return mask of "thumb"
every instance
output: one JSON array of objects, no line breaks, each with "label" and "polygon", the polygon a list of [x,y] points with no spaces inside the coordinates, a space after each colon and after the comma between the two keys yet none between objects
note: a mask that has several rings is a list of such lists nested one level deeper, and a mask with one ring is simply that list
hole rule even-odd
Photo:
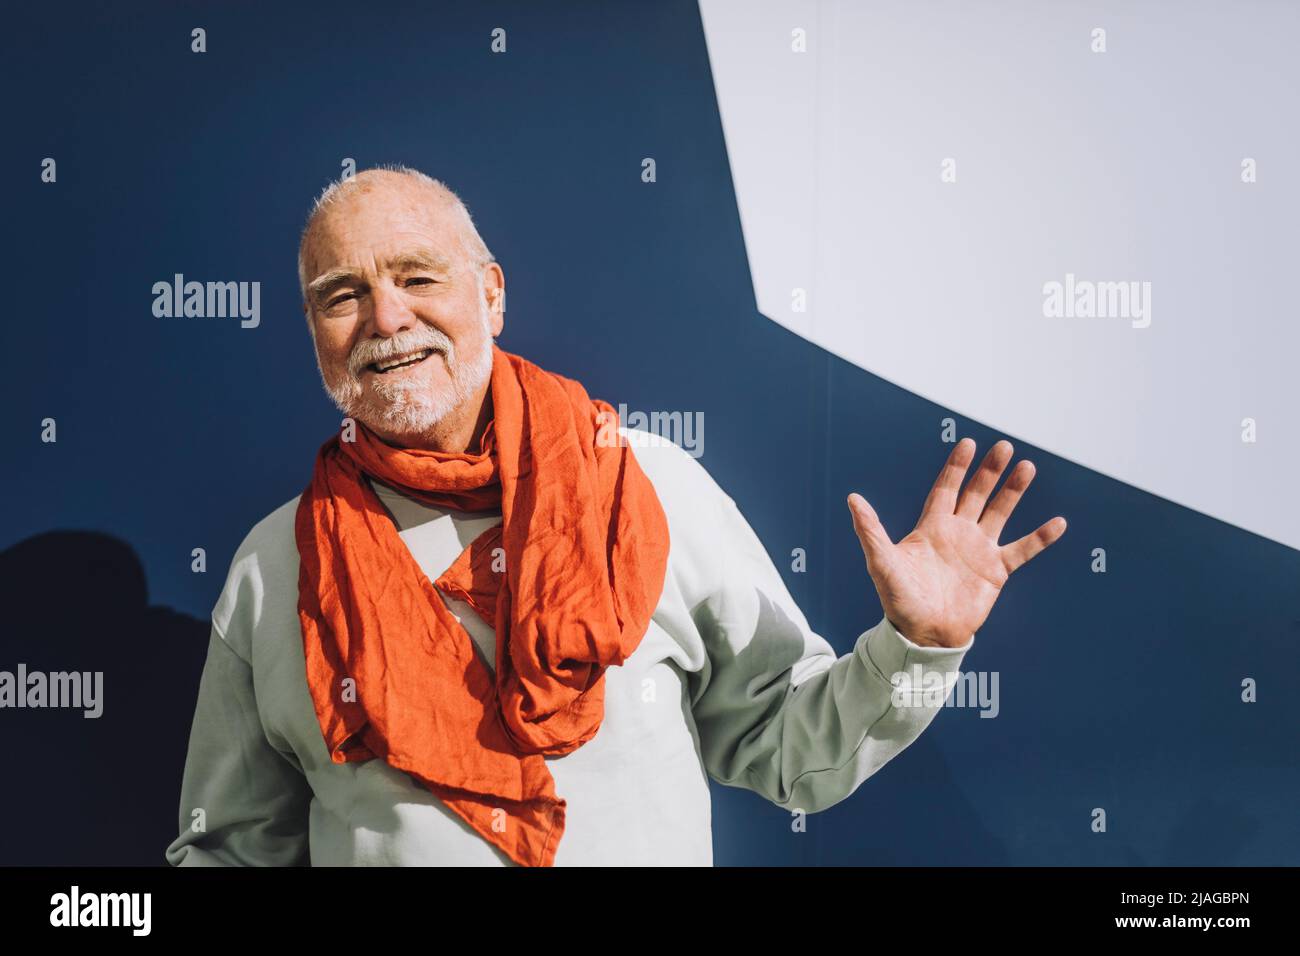
[{"label": "thumb", "polygon": [[871,505],[860,495],[853,493],[848,496],[848,505],[852,515],[854,526],[860,540],[868,564],[872,565],[884,559],[893,544],[883,525]]}]

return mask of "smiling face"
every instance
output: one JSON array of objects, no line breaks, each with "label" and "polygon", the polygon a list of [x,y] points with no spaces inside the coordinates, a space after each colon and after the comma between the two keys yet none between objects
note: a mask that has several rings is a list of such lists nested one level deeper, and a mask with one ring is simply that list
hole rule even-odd
[{"label": "smiling face", "polygon": [[431,434],[472,429],[487,392],[492,364],[492,341],[504,324],[498,304],[504,283],[500,267],[494,261],[480,268],[472,258],[467,216],[433,186],[411,177],[387,171],[368,171],[357,175],[313,220],[302,249],[307,288],[305,305],[326,390],[339,408],[394,445],[424,445]]}]

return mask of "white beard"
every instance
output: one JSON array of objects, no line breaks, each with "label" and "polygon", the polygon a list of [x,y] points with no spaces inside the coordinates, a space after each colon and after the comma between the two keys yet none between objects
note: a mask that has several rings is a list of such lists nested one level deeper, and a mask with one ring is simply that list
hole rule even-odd
[{"label": "white beard", "polygon": [[380,354],[393,355],[423,348],[434,348],[443,354],[432,354],[427,361],[446,361],[451,381],[451,389],[431,389],[426,382],[400,380],[389,382],[381,376],[375,378],[370,392],[366,391],[359,378],[359,370],[374,360],[374,346],[366,342],[358,343],[349,360],[349,365],[338,381],[331,383],[321,368],[321,374],[327,393],[342,413],[378,431],[399,435],[423,435],[454,411],[470,401],[490,376],[493,363],[490,315],[486,302],[480,301],[481,345],[473,355],[459,355],[447,335],[432,326],[424,325],[386,341]]}]

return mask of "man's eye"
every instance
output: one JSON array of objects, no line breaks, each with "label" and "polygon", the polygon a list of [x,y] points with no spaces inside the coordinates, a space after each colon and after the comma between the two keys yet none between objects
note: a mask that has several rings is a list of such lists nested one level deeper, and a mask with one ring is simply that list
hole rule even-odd
[{"label": "man's eye", "polygon": [[331,308],[348,300],[356,297],[354,293],[347,293],[335,297],[329,300],[326,307]]},{"label": "man's eye", "polygon": [[422,276],[410,277],[406,282],[407,285],[420,284],[430,284],[434,282],[434,280],[428,277]]}]

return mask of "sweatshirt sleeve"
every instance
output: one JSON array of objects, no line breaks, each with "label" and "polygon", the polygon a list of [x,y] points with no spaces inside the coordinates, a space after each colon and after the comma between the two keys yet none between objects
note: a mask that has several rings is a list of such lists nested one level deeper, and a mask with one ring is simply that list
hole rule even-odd
[{"label": "sweatshirt sleeve", "polygon": [[175,866],[273,866],[309,864],[308,830],[311,790],[301,771],[267,740],[257,708],[251,665],[235,652],[214,623],[194,714],[183,780],[179,815],[180,833],[164,852],[167,862]]},{"label": "sweatshirt sleeve", "polygon": [[[906,671],[914,686],[934,686],[933,681],[943,679],[944,700],[956,680],[958,667],[975,638],[958,648],[921,647],[908,641],[886,618],[857,637],[853,651],[838,658],[828,642],[812,631],[763,546],[730,497],[713,485],[717,513],[712,556],[721,566],[691,614],[708,658],[695,680],[692,707],[707,773],[720,783],[751,789],[779,806],[818,812],[848,797],[862,783],[919,736],[942,706],[935,694],[896,694],[892,676]],[[863,562],[862,587],[872,587]]]}]

